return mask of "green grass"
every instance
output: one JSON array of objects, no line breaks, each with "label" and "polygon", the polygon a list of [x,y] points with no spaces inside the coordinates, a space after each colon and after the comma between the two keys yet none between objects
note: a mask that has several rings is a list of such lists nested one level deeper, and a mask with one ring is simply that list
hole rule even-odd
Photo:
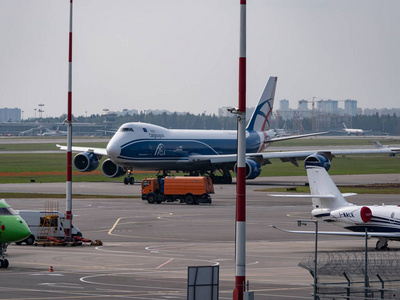
[{"label": "green grass", "polygon": [[[52,143],[50,138],[49,143],[4,144],[0,144],[0,183],[24,183],[33,181],[38,182],[65,182],[66,178],[66,152],[45,154],[32,152],[28,154],[13,153],[11,154],[2,154],[1,151],[28,151],[57,150],[56,143]],[[332,160],[331,175],[352,174],[397,174],[400,170],[400,162],[398,157],[390,157],[387,155],[353,155],[344,157],[337,157]],[[276,143],[276,146],[313,146],[320,147],[344,145],[371,145],[374,139],[368,138],[346,139],[322,139],[317,137],[308,139],[300,139]],[[299,160],[299,167],[296,167],[290,163],[283,163],[278,159],[271,159],[272,164],[264,166],[260,176],[264,177],[273,176],[305,176],[303,162]],[[73,167],[73,182],[91,182],[114,181],[121,182],[123,177],[117,178],[107,178],[99,172],[96,174],[92,172],[86,173],[76,172]],[[105,147],[108,141],[92,143],[92,141],[81,139],[78,144],[85,145],[89,145],[93,147]],[[153,177],[157,174],[153,172],[139,173],[134,175],[136,181],[140,181],[145,177]],[[385,140],[383,144],[400,144],[400,140]],[[58,172],[54,174],[43,174],[43,172]],[[104,157],[100,163],[105,159]]]},{"label": "green grass", "polygon": [[[315,146],[321,147],[332,146],[367,146],[374,147],[373,142],[379,140],[377,137],[370,137],[346,138],[348,137],[331,139],[326,137],[322,138],[317,136],[316,137],[296,139],[284,141],[277,142],[272,144],[271,146],[280,147],[292,147]],[[389,138],[391,139],[380,140],[381,143],[385,145],[400,145],[400,139],[395,139]]]},{"label": "green grass", "polygon": [[[0,154],[1,152],[2,151],[53,151],[58,150],[60,149],[56,146],[56,142],[53,143],[37,143],[15,144],[0,144]],[[80,142],[79,145],[86,146],[86,145],[91,147],[98,148],[104,148],[107,146],[107,142],[94,142],[86,141],[86,144]],[[63,142],[65,143],[58,143],[62,145],[67,145],[67,141]]]},{"label": "green grass", "polygon": [[[334,158],[331,163],[331,168],[329,172],[332,175],[370,174],[395,174],[400,173],[400,162],[399,157],[390,157],[387,155],[351,155],[353,156],[339,157]],[[288,162],[283,163],[278,159],[271,159],[272,164],[266,165],[262,168],[262,172],[260,176],[266,177],[271,176],[302,176],[306,175],[304,168],[303,162],[299,160],[299,168]]]}]

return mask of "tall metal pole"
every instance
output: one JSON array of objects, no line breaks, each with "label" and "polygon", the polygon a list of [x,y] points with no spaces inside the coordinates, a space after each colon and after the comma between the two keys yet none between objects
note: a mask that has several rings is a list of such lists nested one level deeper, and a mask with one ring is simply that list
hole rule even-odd
[{"label": "tall metal pole", "polygon": [[365,258],[364,277],[364,283],[365,287],[364,292],[364,297],[367,298],[368,296],[369,281],[368,270],[368,231],[366,226],[365,231]]},{"label": "tall metal pole", "polygon": [[319,220],[315,221],[315,248],[314,267],[314,286],[313,290],[314,294],[314,300],[319,299],[319,296],[317,296],[317,292],[318,270],[317,256],[318,250],[318,221]]},{"label": "tall metal pole", "polygon": [[68,102],[67,127],[67,171],[66,194],[66,219],[65,230],[67,242],[71,242],[72,240],[71,234],[72,214],[72,36],[73,4],[73,0],[70,0],[70,13],[69,36],[69,68],[68,75]]},{"label": "tall metal pole", "polygon": [[245,262],[246,225],[246,209],[245,205],[246,199],[246,184],[245,180],[246,174],[246,165],[245,161],[246,157],[246,83],[246,0],[240,0],[240,45],[239,68],[239,87],[238,124],[238,139],[237,162],[237,187],[236,210],[236,242],[235,246],[236,250],[236,265],[235,288],[233,292],[233,300],[242,300],[245,286]]}]

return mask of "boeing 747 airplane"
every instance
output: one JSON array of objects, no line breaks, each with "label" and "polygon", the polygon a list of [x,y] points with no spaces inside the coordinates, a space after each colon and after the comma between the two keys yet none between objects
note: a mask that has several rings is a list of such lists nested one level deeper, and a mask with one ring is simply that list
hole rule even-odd
[{"label": "boeing 747 airplane", "polygon": [[[237,147],[237,130],[196,130],[170,129],[147,123],[132,122],[123,124],[109,142],[106,149],[86,147],[72,147],[72,152],[81,152],[74,157],[73,164],[77,170],[83,172],[91,172],[98,167],[100,158],[104,156],[109,157],[102,164],[102,171],[105,176],[113,178],[128,174],[124,182],[133,184],[134,180],[130,175],[133,170],[156,170],[165,172],[170,171],[181,171],[193,174],[209,174],[214,182],[225,183],[232,183],[231,171],[235,171]],[[270,158],[278,158],[285,162],[291,162],[297,166],[297,159],[303,159],[312,154],[322,152],[318,150],[282,152],[263,152],[270,143],[327,133],[315,133],[291,136],[277,137],[273,129],[270,129],[270,124],[277,81],[277,77],[270,77],[258,103],[246,128],[246,162],[247,168],[246,179],[254,179],[261,174],[261,166],[271,163]],[[322,150],[330,159],[335,155],[366,153],[391,153],[391,149],[384,149],[358,150],[345,149],[341,150]],[[66,146],[57,145],[62,150],[67,150]],[[218,170],[223,176],[214,176]]]},{"label": "boeing 747 airplane", "polygon": [[[369,206],[352,204],[347,202],[345,198],[357,194],[342,194],[337,187],[327,172],[330,167],[330,161],[323,156],[319,155],[313,155],[305,159],[305,165],[308,177],[311,195],[272,195],[270,196],[312,198],[312,205],[313,209],[311,213],[313,217],[332,224],[337,225],[351,232],[337,231],[318,231],[318,234],[350,236],[365,237],[366,230],[368,237],[378,238],[376,245],[376,249],[383,249],[387,248],[389,240],[400,241],[400,207],[397,205],[373,205]],[[286,232],[310,234],[315,234],[315,231],[295,231],[282,229],[274,226],[272,227]]]}]

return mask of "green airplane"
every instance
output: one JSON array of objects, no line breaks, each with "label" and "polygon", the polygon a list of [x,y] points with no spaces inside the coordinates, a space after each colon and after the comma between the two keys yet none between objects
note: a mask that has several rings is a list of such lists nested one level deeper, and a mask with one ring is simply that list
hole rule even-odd
[{"label": "green airplane", "polygon": [[31,233],[29,228],[25,221],[2,199],[0,202],[0,268],[8,268],[9,264],[8,260],[5,258],[6,254],[5,255],[9,243],[16,242],[23,240],[28,237]]}]

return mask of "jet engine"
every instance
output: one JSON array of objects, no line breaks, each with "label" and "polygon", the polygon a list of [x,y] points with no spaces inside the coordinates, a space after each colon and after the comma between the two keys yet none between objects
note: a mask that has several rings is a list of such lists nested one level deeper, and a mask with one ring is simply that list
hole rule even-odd
[{"label": "jet engine", "polygon": [[[262,170],[261,165],[257,162],[251,159],[246,159],[246,179],[254,179],[260,175]],[[237,171],[237,164],[235,164],[234,169],[235,174],[237,174],[236,169]]]},{"label": "jet engine", "polygon": [[104,175],[110,178],[120,177],[121,176],[125,174],[125,172],[123,168],[115,164],[111,159],[106,159],[102,164],[102,171]]},{"label": "jet engine", "polygon": [[83,152],[76,155],[73,160],[73,164],[76,169],[81,172],[90,172],[96,170],[99,164],[99,160],[97,156],[94,153],[90,152]]},{"label": "jet engine", "polygon": [[340,208],[342,209],[335,210],[330,213],[332,217],[334,217],[338,219],[338,221],[352,224],[357,223],[366,223],[370,221],[372,217],[372,213],[370,208],[365,206],[361,207],[362,206],[349,206],[351,207]]},{"label": "jet engine", "polygon": [[331,164],[329,159],[323,155],[316,153],[318,154],[311,155],[306,158],[304,162],[304,168],[316,166],[318,167],[322,167],[326,169],[326,171],[329,171]]}]

